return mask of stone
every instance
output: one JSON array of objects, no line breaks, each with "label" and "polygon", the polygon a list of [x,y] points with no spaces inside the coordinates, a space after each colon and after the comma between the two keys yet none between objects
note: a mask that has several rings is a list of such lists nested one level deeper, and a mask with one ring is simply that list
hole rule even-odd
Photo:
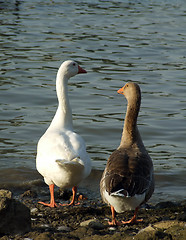
[{"label": "stone", "polygon": [[36,208],[31,208],[31,211],[30,209],[31,214],[37,214],[39,210]]},{"label": "stone", "polygon": [[0,199],[6,198],[7,199],[12,199],[12,193],[8,190],[0,189]]},{"label": "stone", "polygon": [[143,233],[144,232],[149,232],[156,231],[155,228],[153,228],[150,224],[149,226],[145,228],[140,230],[138,233],[139,234]]},{"label": "stone", "polygon": [[154,235],[154,237],[153,235],[154,239],[161,239],[168,240],[172,240],[172,238],[171,234],[166,233],[161,230],[157,230]]},{"label": "stone", "polygon": [[180,213],[177,217],[178,220],[181,221],[186,221],[186,212],[182,212],[184,213]]},{"label": "stone", "polygon": [[80,226],[85,227],[90,227],[94,229],[100,230],[105,228],[105,227],[101,222],[96,219],[89,219],[91,220],[87,220],[85,221],[80,223]]},{"label": "stone", "polygon": [[31,190],[28,190],[24,192],[21,196],[21,198],[30,197],[28,198],[32,197],[30,198],[36,198],[37,197],[37,193],[36,192]]},{"label": "stone", "polygon": [[51,228],[50,227],[50,225],[48,224],[42,224],[41,223],[40,228],[47,229]]},{"label": "stone", "polygon": [[46,233],[42,233],[38,235],[35,239],[36,240],[51,240],[50,234],[47,232]]},{"label": "stone", "polygon": [[116,227],[109,227],[110,232],[111,231],[115,231],[116,229]]},{"label": "stone", "polygon": [[10,191],[6,190],[0,190],[0,234],[4,235],[9,234],[21,234],[27,232],[31,229],[31,221],[30,212],[29,208],[20,202],[12,198],[12,194]]},{"label": "stone", "polygon": [[168,201],[164,202],[161,202],[155,205],[155,209],[159,209],[170,208],[176,207],[176,203]]},{"label": "stone", "polygon": [[182,222],[174,221],[160,221],[162,222],[155,223],[153,226],[156,228],[164,230],[176,225],[178,225],[182,226],[184,224]]},{"label": "stone", "polygon": [[70,232],[71,230],[69,227],[65,226],[58,226],[57,229],[57,231],[64,232]]},{"label": "stone", "polygon": [[135,240],[142,240],[153,239],[152,237],[154,233],[155,235],[156,230],[151,226],[149,226],[145,228],[140,230],[136,235],[135,238]]}]

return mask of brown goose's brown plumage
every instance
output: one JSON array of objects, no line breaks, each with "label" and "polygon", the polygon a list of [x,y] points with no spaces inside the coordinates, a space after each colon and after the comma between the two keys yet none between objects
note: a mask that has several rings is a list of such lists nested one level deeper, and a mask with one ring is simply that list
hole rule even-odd
[{"label": "brown goose's brown plumage", "polygon": [[128,101],[127,111],[120,145],[111,155],[109,158],[100,183],[100,187],[101,195],[103,199],[107,204],[111,205],[112,216],[113,220],[110,224],[117,225],[118,223],[115,219],[115,210],[118,212],[122,212],[129,209],[135,209],[135,213],[133,219],[127,222],[122,223],[137,222],[136,217],[137,211],[139,206],[148,200],[151,196],[154,190],[154,186],[153,167],[152,161],[146,150],[144,146],[137,127],[137,119],[140,107],[141,99],[141,94],[140,89],[138,85],[134,83],[128,83],[122,88],[117,92],[124,95]]}]

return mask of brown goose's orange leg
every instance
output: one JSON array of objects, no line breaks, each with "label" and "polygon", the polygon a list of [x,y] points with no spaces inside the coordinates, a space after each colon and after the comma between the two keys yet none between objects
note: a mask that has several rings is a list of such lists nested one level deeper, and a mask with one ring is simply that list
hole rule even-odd
[{"label": "brown goose's orange leg", "polygon": [[122,224],[132,224],[136,223],[141,222],[144,220],[142,219],[137,219],[137,213],[139,208],[138,206],[135,210],[134,215],[131,220],[127,221],[122,221]]},{"label": "brown goose's orange leg", "polygon": [[48,203],[41,202],[37,202],[46,206],[53,207],[51,208],[57,207],[57,204],[55,203],[54,196],[54,184],[50,184],[52,185],[49,185],[50,195],[51,197],[49,205]]},{"label": "brown goose's orange leg", "polygon": [[117,226],[121,225],[121,222],[116,221],[115,214],[115,210],[113,206],[111,204],[112,221],[107,223],[112,226]]}]

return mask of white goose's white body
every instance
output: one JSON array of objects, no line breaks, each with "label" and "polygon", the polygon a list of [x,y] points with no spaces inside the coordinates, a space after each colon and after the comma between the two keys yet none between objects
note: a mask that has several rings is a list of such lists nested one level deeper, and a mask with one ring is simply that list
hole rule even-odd
[{"label": "white goose's white body", "polygon": [[52,130],[48,129],[45,134],[41,138],[38,143],[37,164],[37,169],[40,174],[44,177],[45,182],[49,185],[54,184],[59,187],[63,188],[67,188],[72,187],[79,184],[83,179],[89,175],[91,168],[89,155],[86,152],[85,144],[82,138],[71,130],[63,129],[59,130]]},{"label": "white goose's white body", "polygon": [[46,184],[51,185],[57,185],[58,187],[65,188],[76,186],[85,178],[90,174],[91,168],[91,161],[86,151],[86,146],[82,137],[77,134],[73,131],[72,114],[69,102],[68,95],[68,82],[69,78],[74,76],[79,73],[86,73],[86,71],[79,67],[77,63],[69,60],[64,62],[60,67],[57,74],[56,83],[56,87],[57,95],[59,103],[58,108],[54,117],[49,127],[44,134],[40,139],[38,143],[37,149],[36,166],[38,171],[44,178]]}]

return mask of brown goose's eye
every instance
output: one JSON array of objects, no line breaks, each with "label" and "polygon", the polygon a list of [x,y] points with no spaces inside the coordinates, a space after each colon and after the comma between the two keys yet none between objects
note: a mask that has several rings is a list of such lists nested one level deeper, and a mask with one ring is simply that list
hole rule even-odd
[{"label": "brown goose's eye", "polygon": [[74,66],[77,64],[73,63],[73,67]]}]

